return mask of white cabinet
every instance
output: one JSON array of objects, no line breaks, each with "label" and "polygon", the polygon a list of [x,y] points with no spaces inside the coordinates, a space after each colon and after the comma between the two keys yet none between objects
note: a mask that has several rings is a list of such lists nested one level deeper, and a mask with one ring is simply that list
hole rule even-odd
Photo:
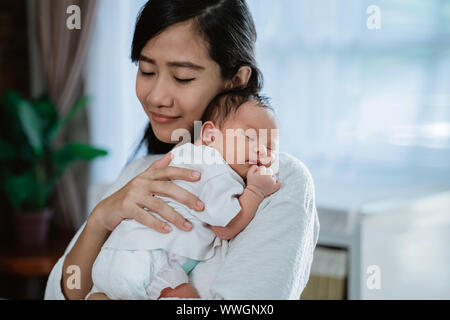
[{"label": "white cabinet", "polygon": [[[329,209],[317,203],[321,230],[318,244],[348,249],[347,274],[348,299],[450,299],[450,187],[443,185],[433,185],[409,189],[405,188],[389,192],[389,196],[372,197],[372,200],[352,199],[361,203],[351,205],[347,209],[343,206],[337,209]],[[337,191],[352,194],[349,189]]]},{"label": "white cabinet", "polygon": [[[377,203],[362,207],[360,225],[360,289],[361,299],[450,299],[450,190],[423,195],[416,195],[396,200]],[[367,286],[367,277],[380,276],[379,289],[371,282]],[[366,272],[370,266],[375,266],[374,270],[369,276]]]}]

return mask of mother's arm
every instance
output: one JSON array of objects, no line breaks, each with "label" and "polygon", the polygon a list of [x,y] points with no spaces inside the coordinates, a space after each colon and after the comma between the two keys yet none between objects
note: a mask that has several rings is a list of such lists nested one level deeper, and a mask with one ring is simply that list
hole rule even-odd
[{"label": "mother's arm", "polygon": [[307,168],[298,160],[286,154],[281,153],[280,158],[280,166],[279,179],[284,182],[282,188],[276,193],[262,203],[258,212],[252,221],[237,237],[230,241],[230,247],[224,262],[210,288],[212,297],[221,299],[299,299],[302,291],[308,282],[313,254],[318,238],[319,224],[315,202],[314,182]]},{"label": "mother's arm", "polygon": [[150,195],[155,194],[171,197],[197,211],[204,210],[197,205],[199,198],[167,180],[171,179],[176,180],[197,181],[200,177],[192,177],[192,170],[181,168],[168,167],[172,157],[166,156],[154,162],[150,167],[142,168],[142,159],[137,161],[125,169],[106,197],[97,206],[72,240],[63,256],[53,268],[48,280],[45,295],[45,299],[82,299],[90,292],[92,285],[91,270],[96,258],[108,236],[123,219],[133,219],[159,232],[168,233],[164,229],[165,223],[146,212],[143,208],[147,208],[157,213],[177,227],[186,231],[190,230],[191,226],[185,226],[186,220],[163,201]]}]

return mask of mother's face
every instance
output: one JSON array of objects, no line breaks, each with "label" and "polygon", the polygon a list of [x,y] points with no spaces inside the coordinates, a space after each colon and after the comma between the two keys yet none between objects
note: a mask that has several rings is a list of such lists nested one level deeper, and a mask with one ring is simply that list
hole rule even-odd
[{"label": "mother's face", "polygon": [[176,129],[187,129],[191,131],[194,121],[200,120],[209,102],[226,87],[226,81],[222,78],[220,67],[215,61],[210,58],[206,42],[192,28],[192,23],[188,21],[170,27],[149,41],[141,52],[136,83],[137,96],[149,118],[156,137],[163,142],[172,143],[171,136]]}]

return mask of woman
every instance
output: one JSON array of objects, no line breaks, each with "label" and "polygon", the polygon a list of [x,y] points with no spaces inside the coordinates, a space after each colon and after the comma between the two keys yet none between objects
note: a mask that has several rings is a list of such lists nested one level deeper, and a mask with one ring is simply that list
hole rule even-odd
[{"label": "woman", "polygon": [[[192,225],[165,203],[151,196],[155,194],[170,197],[201,213],[204,207],[200,199],[175,185],[170,180],[198,181],[200,173],[168,166],[171,159],[167,154],[176,144],[170,137],[179,128],[193,132],[193,122],[200,120],[209,102],[222,91],[242,85],[258,93],[262,86],[262,77],[256,65],[254,49],[256,34],[254,22],[244,0],[151,0],[144,7],[137,21],[132,48],[132,61],[139,63],[136,86],[137,95],[150,121],[143,140],[147,144],[149,156],[128,165],[110,191],[91,213],[88,219],[72,240],[63,256],[54,267],[48,281],[45,295],[46,299],[83,299],[92,287],[91,272],[92,266],[107,237],[123,219],[133,219],[161,233],[171,232],[169,225],[147,213],[143,208],[148,208],[180,229],[189,232]],[[192,272],[193,282],[202,298],[235,299],[298,299],[308,279],[313,251],[317,241],[319,227],[314,199],[314,185],[308,169],[299,161],[281,152],[279,160],[279,178],[283,183],[282,189],[271,199],[262,203],[256,216],[249,226],[229,243],[229,251],[218,254],[215,260],[200,263]],[[164,291],[163,297],[177,296],[177,289]]]}]

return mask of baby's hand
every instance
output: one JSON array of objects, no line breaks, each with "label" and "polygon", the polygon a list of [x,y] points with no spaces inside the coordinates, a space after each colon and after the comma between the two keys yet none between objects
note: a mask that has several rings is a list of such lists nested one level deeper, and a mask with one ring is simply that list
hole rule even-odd
[{"label": "baby's hand", "polygon": [[249,189],[258,195],[263,199],[278,191],[281,187],[281,183],[276,177],[272,170],[263,166],[259,166],[253,165],[250,169],[247,174],[247,188]]}]

